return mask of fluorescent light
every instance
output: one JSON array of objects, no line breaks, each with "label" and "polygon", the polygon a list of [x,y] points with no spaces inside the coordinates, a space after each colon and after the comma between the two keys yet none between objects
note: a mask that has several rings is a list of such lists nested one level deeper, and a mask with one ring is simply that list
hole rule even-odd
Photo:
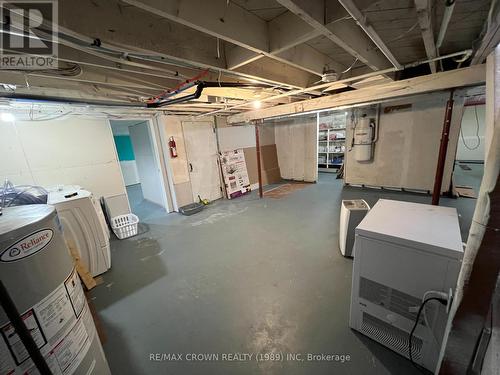
[{"label": "fluorescent light", "polygon": [[253,107],[257,109],[261,107],[261,101],[257,101],[259,100],[253,102]]},{"label": "fluorescent light", "polygon": [[6,112],[2,112],[0,115],[1,120],[7,122],[14,122],[15,120],[14,114]]}]

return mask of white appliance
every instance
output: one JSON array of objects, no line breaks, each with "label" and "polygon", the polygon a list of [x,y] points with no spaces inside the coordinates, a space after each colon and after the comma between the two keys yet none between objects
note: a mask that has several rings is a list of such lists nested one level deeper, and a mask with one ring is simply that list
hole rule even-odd
[{"label": "white appliance", "polygon": [[106,272],[111,266],[111,260],[109,238],[109,230],[106,222],[99,202],[90,192],[74,186],[61,186],[55,191],[49,191],[47,203],[55,206],[62,225],[65,239],[70,242],[74,243],[80,255],[82,261],[88,268],[93,277]]},{"label": "white appliance", "polygon": [[[80,280],[63,238],[59,222],[54,207],[42,204],[36,204],[4,208],[0,221],[0,269],[1,281],[20,314],[21,318],[49,369],[43,373],[72,375],[111,375]],[[12,315],[0,308],[0,374],[40,374],[24,345],[25,340],[19,335],[17,321],[11,321]]]},{"label": "white appliance", "polygon": [[[418,309],[426,292],[435,291],[446,293],[455,289],[463,255],[462,243],[456,209],[452,208],[380,199],[357,227],[356,231],[350,317],[350,327],[362,333],[404,356],[409,358],[409,334],[415,322]],[[434,372],[437,363],[447,318],[446,308],[437,301],[432,301],[426,304],[425,313],[427,324],[424,319],[420,319],[412,339],[412,355],[414,362]]]},{"label": "white appliance", "polygon": [[342,200],[340,215],[339,236],[339,244],[340,250],[343,256],[349,257],[353,256],[354,237],[355,235],[354,230],[364,217],[370,208],[366,201],[359,199],[357,200]]}]

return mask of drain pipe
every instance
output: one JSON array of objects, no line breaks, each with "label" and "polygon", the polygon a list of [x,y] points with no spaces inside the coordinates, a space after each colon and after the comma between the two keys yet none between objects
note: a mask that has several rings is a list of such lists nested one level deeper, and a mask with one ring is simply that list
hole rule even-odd
[{"label": "drain pipe", "polygon": [[159,108],[164,107],[170,105],[176,104],[195,99],[199,99],[205,86],[203,82],[199,82],[198,81],[196,90],[194,93],[190,94],[180,97],[168,100],[166,100],[154,103],[149,103],[147,104],[147,108]]}]

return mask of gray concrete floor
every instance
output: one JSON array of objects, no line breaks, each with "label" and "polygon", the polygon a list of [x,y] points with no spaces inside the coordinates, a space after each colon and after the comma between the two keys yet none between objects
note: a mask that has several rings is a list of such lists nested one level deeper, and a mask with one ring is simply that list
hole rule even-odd
[{"label": "gray concrete floor", "polygon": [[[104,347],[113,374],[419,374],[409,361],[350,329],[348,323],[351,282],[352,260],[341,257],[338,247],[339,204],[342,199],[363,198],[373,205],[379,197],[429,203],[430,196],[341,186],[342,181],[329,174],[321,174],[319,182],[281,199],[258,199],[255,194],[230,201],[216,201],[200,213],[190,217],[156,212],[141,217],[140,234],[130,239],[112,241],[112,269],[104,275],[104,283],[93,290],[91,296],[108,337]],[[350,362],[268,362],[186,361],[150,361],[151,353],[238,353],[332,353],[350,355]],[[458,207],[462,235],[467,235],[475,199],[442,199],[444,205]]]},{"label": "gray concrete floor", "polygon": [[126,186],[128,198],[132,212],[138,216],[142,221],[146,221],[150,218],[165,215],[166,213],[165,209],[159,205],[144,199],[142,191],[141,184],[137,184]]}]

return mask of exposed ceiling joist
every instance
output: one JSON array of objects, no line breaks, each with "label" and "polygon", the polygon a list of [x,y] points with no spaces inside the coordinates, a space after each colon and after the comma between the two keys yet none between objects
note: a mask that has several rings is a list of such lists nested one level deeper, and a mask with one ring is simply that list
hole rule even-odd
[{"label": "exposed ceiling joist", "polygon": [[[417,13],[418,20],[428,60],[429,59],[434,59],[437,55],[436,44],[435,44],[432,19],[432,5],[430,0],[414,0]],[[430,68],[432,73],[436,73],[436,62],[433,61],[429,63]]]},{"label": "exposed ceiling joist", "polygon": [[394,56],[390,50],[386,45],[382,39],[371,25],[367,21],[365,15],[360,11],[352,0],[338,0],[347,11],[370,38],[390,62],[396,69],[401,69],[401,65]]},{"label": "exposed ceiling joist", "polygon": [[374,71],[388,67],[389,63],[387,59],[374,45],[371,39],[351,20],[343,20],[339,22],[332,22],[326,25],[324,23],[325,16],[324,13],[325,9],[323,0],[277,0],[280,4],[284,6],[311,26],[321,34],[325,36],[360,61],[371,67]]},{"label": "exposed ceiling joist", "polygon": [[488,17],[485,24],[485,33],[478,48],[477,47],[476,52],[472,58],[471,65],[480,64],[485,61],[486,58],[494,49],[500,42],[500,5],[498,1],[492,1],[491,6]]},{"label": "exposed ceiling joist", "polygon": [[[90,44],[97,38],[103,47],[107,46],[119,48],[125,51],[160,57],[170,62],[193,67],[206,68],[231,74],[237,74],[248,79],[253,79],[267,82],[271,84],[300,87],[315,79],[315,75],[290,66],[288,70],[290,75],[281,74],[282,66],[271,65],[262,67],[259,77],[249,73],[229,71],[226,67],[224,49],[220,49],[221,55],[218,59],[216,48],[216,39],[211,36],[163,18],[156,19],[150,14],[128,5],[122,6],[119,2],[103,0],[66,0],[59,2],[59,15],[60,31],[86,41]],[[87,22],[90,17],[94,22]],[[81,17],[82,13],[89,16]]]},{"label": "exposed ceiling joist", "polygon": [[480,85],[485,83],[485,65],[478,65],[472,67],[437,73],[399,81],[392,82],[328,96],[286,104],[265,109],[245,112],[228,117],[228,123],[232,124],[248,122],[254,120],[294,114],[325,109],[331,109],[363,103],[375,102],[381,100],[389,99],[460,87]]},{"label": "exposed ceiling joist", "polygon": [[0,89],[0,96],[12,96],[23,95],[27,97],[35,98],[39,96],[46,96],[50,98],[68,99],[91,100],[106,100],[118,103],[130,103],[136,100],[137,96],[150,94],[156,92],[151,90],[109,86],[102,86],[88,82],[82,82],[67,80],[58,80],[43,76],[32,76],[26,77],[23,73],[13,72],[7,73],[2,73],[4,79],[13,84],[17,85],[16,91],[10,90]]},{"label": "exposed ceiling joist", "polygon": [[[295,53],[283,55],[276,55],[270,48],[270,34],[267,23],[258,17],[233,3],[224,1],[188,0],[180,2],[173,0],[122,0],[125,2],[136,7],[189,27],[204,33],[231,43],[239,47],[228,48],[229,52],[227,67],[232,70],[258,59],[262,56],[266,56],[319,76],[323,73],[324,61],[332,65],[336,64],[338,68],[342,68],[341,64],[336,63],[326,55],[322,55],[318,62],[313,63],[313,59],[308,56],[309,49],[300,49],[300,56]],[[316,51],[315,56],[321,53]],[[299,43],[294,43],[291,48]],[[293,25],[289,25],[291,30]]]},{"label": "exposed ceiling joist", "polygon": [[[304,43],[322,34],[291,12],[285,12],[268,23],[269,37],[269,55],[276,59],[301,67],[305,70],[318,75],[324,73],[325,68],[334,70],[338,72],[343,71],[346,67],[324,54]],[[264,53],[259,53],[239,46],[235,46],[225,53],[229,69],[236,69],[266,56]]]}]

